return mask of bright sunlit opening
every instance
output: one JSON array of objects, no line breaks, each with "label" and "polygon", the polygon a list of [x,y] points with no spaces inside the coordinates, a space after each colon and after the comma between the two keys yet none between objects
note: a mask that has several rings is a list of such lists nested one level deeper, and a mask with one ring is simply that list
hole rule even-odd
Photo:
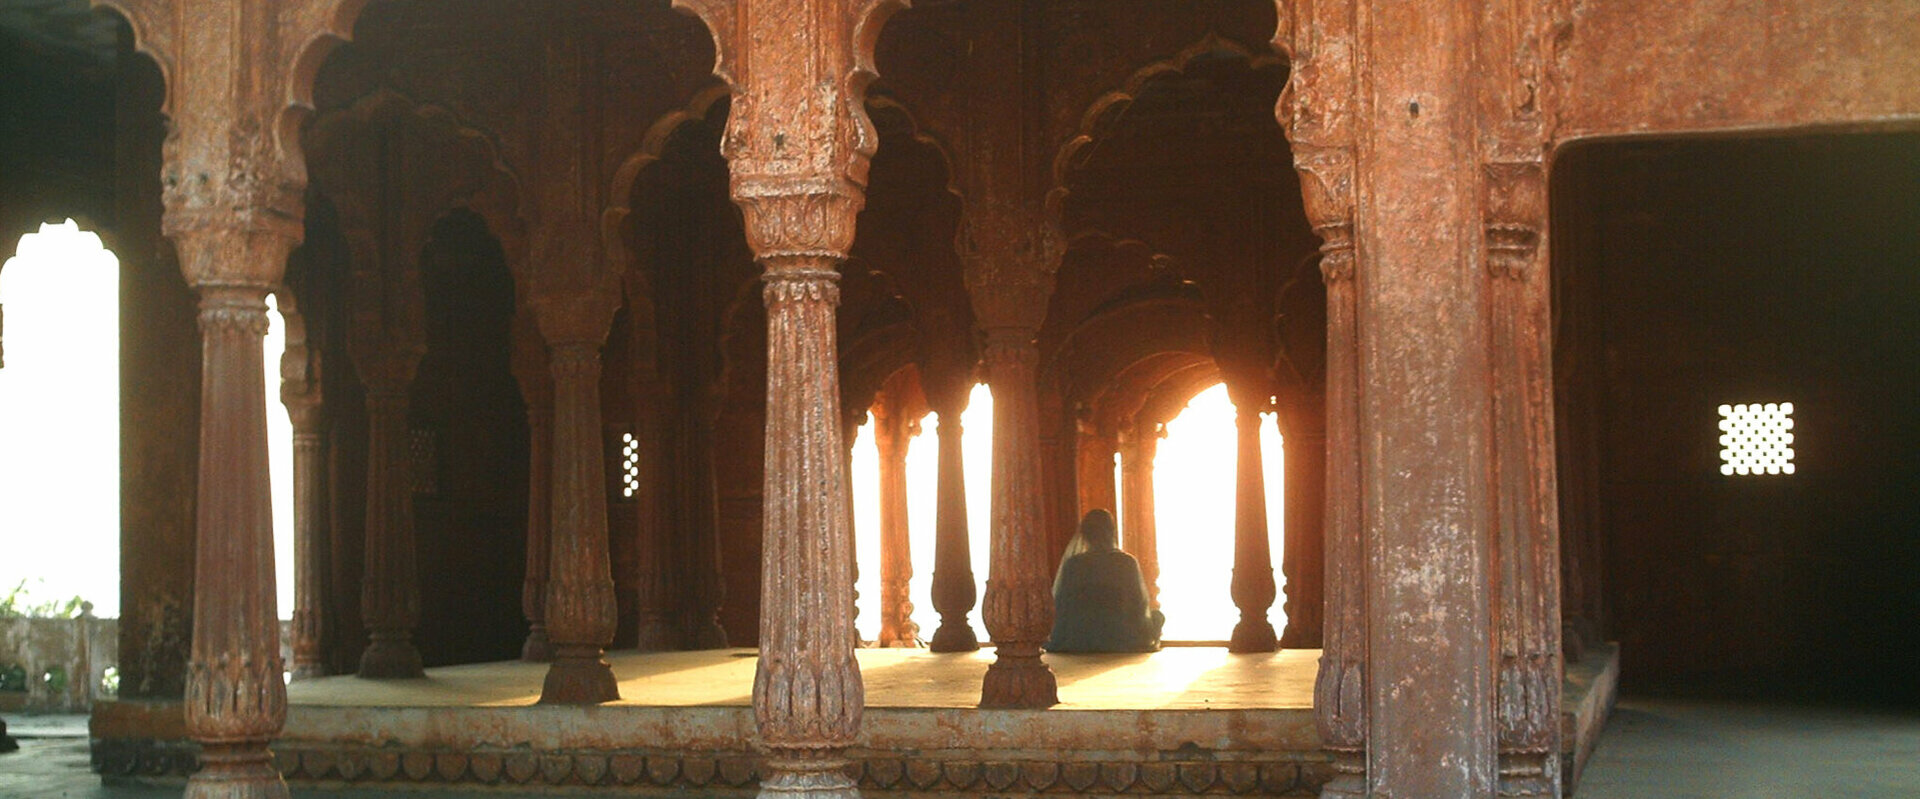
[{"label": "bright sunlit opening", "polygon": [[118,261],[97,236],[68,219],[21,238],[16,256],[0,267],[0,305],[5,309],[5,365],[0,370],[0,540],[5,542],[6,556],[0,559],[0,595],[26,581],[26,604],[61,601],[78,595],[94,603],[96,616],[119,615],[119,544]]},{"label": "bright sunlit opening", "polygon": [[[1236,413],[1223,383],[1196,395],[1181,414],[1168,423],[1154,462],[1155,513],[1160,569],[1158,596],[1166,618],[1163,641],[1225,641],[1240,617],[1229,591],[1233,565],[1237,450]],[[1283,445],[1272,414],[1262,415],[1261,442],[1270,550],[1277,585],[1282,581],[1279,565],[1283,546]],[[1267,616],[1277,632],[1284,629],[1285,617],[1278,598]]]},{"label": "bright sunlit opening", "polygon": [[[1162,638],[1169,641],[1225,641],[1240,617],[1229,590],[1233,566],[1237,445],[1234,409],[1222,384],[1201,392],[1167,427],[1154,464],[1155,498],[1160,565],[1159,598],[1167,620]],[[939,620],[930,598],[936,533],[938,417],[930,414],[922,420],[922,432],[909,440],[907,454],[911,616],[923,641],[932,637]],[[852,482],[858,575],[857,626],[863,641],[877,640],[881,625],[881,606],[878,454],[870,423],[859,427],[853,449]],[[985,385],[976,386],[963,417],[970,551],[976,586],[976,604],[968,617],[982,643],[989,640],[981,623],[979,602],[989,575],[992,397]],[[1261,438],[1271,556],[1277,584],[1283,581],[1278,567],[1283,550],[1283,441],[1272,414],[1264,415]],[[1285,618],[1279,597],[1267,616],[1277,631],[1284,629]]]},{"label": "bright sunlit opening", "polygon": [[[930,641],[940,620],[932,599],[932,582],[937,526],[939,416],[930,413],[921,420],[921,433],[909,440],[906,454],[910,553],[913,571],[909,581],[910,618],[919,628],[919,638]],[[979,601],[984,595],[988,569],[993,406],[991,392],[985,384],[977,384],[971,392],[968,406],[961,416],[971,563],[976,585],[976,603],[968,618],[978,640],[989,641],[979,614]],[[852,474],[856,550],[860,567],[856,588],[858,593],[856,626],[862,640],[872,641],[878,638],[881,626],[878,450],[873,440],[871,419],[860,427],[854,444]]]}]

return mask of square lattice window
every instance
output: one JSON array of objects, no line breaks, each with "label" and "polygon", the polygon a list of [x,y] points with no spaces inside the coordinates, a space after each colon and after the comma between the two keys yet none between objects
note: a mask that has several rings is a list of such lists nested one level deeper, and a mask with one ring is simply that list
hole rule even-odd
[{"label": "square lattice window", "polygon": [[1720,415],[1722,475],[1777,475],[1794,473],[1793,403],[1722,405],[1717,409]]},{"label": "square lattice window", "polygon": [[630,499],[636,495],[639,486],[640,468],[640,453],[636,436],[631,433],[626,433],[621,436],[621,485],[622,497]]}]

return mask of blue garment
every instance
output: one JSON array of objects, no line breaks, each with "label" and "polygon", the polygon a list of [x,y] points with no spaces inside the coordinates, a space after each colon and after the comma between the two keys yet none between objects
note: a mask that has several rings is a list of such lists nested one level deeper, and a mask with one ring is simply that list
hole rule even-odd
[{"label": "blue garment", "polygon": [[1073,555],[1063,562],[1054,586],[1055,623],[1046,650],[1053,652],[1148,652],[1159,650],[1163,615],[1149,606],[1145,586],[1137,561],[1131,555],[1116,549],[1100,549]]}]

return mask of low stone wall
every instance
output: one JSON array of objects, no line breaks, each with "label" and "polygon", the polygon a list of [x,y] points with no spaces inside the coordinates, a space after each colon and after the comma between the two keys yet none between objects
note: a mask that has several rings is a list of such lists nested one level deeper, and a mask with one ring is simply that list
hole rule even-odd
[{"label": "low stone wall", "polygon": [[94,700],[113,696],[103,684],[110,670],[117,667],[118,620],[95,618],[89,613],[77,618],[0,618],[0,710],[11,712],[46,713],[78,713],[90,711]]}]

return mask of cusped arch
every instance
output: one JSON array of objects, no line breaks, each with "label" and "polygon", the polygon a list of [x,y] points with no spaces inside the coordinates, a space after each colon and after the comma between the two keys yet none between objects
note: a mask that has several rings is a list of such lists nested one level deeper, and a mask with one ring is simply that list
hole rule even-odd
[{"label": "cusped arch", "polygon": [[161,114],[172,116],[172,79],[176,71],[174,56],[175,43],[172,27],[165,19],[154,16],[159,11],[172,8],[168,4],[144,2],[133,0],[89,0],[89,8],[104,9],[112,12],[124,20],[132,31],[134,51],[151,59],[158,69],[162,80]]},{"label": "cusped arch", "polygon": [[1234,41],[1210,32],[1197,41],[1170,57],[1153,62],[1136,71],[1119,87],[1096,98],[1082,115],[1075,133],[1059,146],[1052,164],[1052,187],[1048,193],[1045,206],[1049,217],[1057,222],[1062,221],[1066,200],[1071,193],[1069,183],[1076,161],[1082,153],[1097,142],[1100,124],[1111,113],[1133,103],[1148,84],[1158,78],[1186,73],[1197,59],[1224,52],[1247,62],[1249,70],[1257,71],[1278,66],[1283,68],[1287,62],[1280,53],[1272,50],[1260,52]]},{"label": "cusped arch", "polygon": [[303,140],[310,160],[323,165],[315,185],[333,200],[347,226],[372,224],[371,216],[392,211],[367,207],[363,198],[356,197],[349,177],[335,172],[344,168],[346,154],[353,152],[354,139],[389,125],[420,125],[431,136],[441,137],[472,154],[481,169],[465,183],[436,187],[441,191],[424,204],[430,209],[418,221],[427,228],[454,208],[465,208],[483,219],[502,247],[517,278],[525,279],[526,224],[520,213],[521,180],[502,156],[499,144],[491,134],[462,120],[457,114],[439,105],[422,103],[388,88],[364,96],[348,107],[317,117]]},{"label": "cusped arch", "polygon": [[373,0],[332,0],[297,6],[305,16],[291,26],[296,33],[289,49],[290,56],[285,65],[286,79],[282,101],[274,122],[274,129],[280,153],[296,161],[303,153],[302,129],[316,112],[312,94],[321,68],[336,48],[352,39],[354,27],[362,12]]}]

